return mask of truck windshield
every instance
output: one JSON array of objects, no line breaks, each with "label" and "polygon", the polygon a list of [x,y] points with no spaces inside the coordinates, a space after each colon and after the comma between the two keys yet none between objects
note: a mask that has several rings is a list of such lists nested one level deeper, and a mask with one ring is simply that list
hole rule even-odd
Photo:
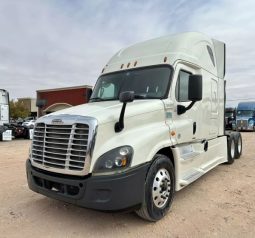
[{"label": "truck windshield", "polygon": [[118,100],[120,92],[129,91],[134,91],[136,99],[161,99],[166,97],[170,83],[171,68],[167,66],[156,66],[154,67],[143,68],[131,69],[133,70],[122,71],[101,76],[98,80],[94,89],[91,97],[90,102],[99,101]]},{"label": "truck windshield", "polygon": [[238,110],[237,112],[237,116],[252,117],[253,115],[253,111],[251,110]]},{"label": "truck windshield", "polygon": [[228,117],[233,117],[234,115],[234,113],[232,112],[225,112],[225,116]]}]

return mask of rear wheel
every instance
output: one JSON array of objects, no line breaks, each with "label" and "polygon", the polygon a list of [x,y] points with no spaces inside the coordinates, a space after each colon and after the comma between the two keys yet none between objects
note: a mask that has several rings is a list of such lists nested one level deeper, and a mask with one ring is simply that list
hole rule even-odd
[{"label": "rear wheel", "polygon": [[242,153],[242,138],[240,133],[235,133],[234,140],[235,138],[235,159],[239,159]]},{"label": "rear wheel", "polygon": [[228,149],[227,147],[228,153],[228,162],[227,160],[226,164],[231,164],[233,163],[236,156],[236,150],[235,139],[233,134],[230,134],[228,137],[227,145]]},{"label": "rear wheel", "polygon": [[165,216],[169,209],[171,205],[174,196],[175,186],[175,181],[174,168],[169,158],[163,155],[158,154],[154,157],[154,161],[151,166],[149,170],[146,178],[144,199],[141,207],[136,213],[141,217],[146,220],[151,221],[155,221],[159,220]]}]

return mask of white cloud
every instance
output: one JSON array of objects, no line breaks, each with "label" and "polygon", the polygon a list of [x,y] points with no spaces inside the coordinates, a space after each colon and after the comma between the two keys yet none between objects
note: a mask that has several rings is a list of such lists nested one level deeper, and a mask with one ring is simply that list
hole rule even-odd
[{"label": "white cloud", "polygon": [[[215,38],[227,43],[227,99],[242,98],[248,95],[253,96],[254,83],[252,84],[255,73],[254,60],[255,52],[252,48],[255,40],[255,31],[254,10],[255,4],[252,0],[242,1],[229,1],[231,0],[205,2],[201,0],[193,1],[109,1],[98,0],[94,1],[84,1],[80,0],[66,1],[47,0],[43,1],[36,0],[32,1],[26,0],[1,0],[0,5],[0,87],[9,90],[11,97],[35,96],[35,90],[39,89],[87,84],[94,84],[98,74],[111,56],[121,48],[136,42],[172,33],[187,31],[198,31],[206,33]],[[240,88],[234,85],[243,85]]]}]

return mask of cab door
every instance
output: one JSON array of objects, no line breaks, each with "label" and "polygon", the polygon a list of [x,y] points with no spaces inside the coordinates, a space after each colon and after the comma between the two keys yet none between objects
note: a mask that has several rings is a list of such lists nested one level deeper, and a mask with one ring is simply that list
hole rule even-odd
[{"label": "cab door", "polygon": [[191,109],[182,114],[178,115],[177,110],[177,106],[180,105],[187,107],[192,103],[188,99],[188,86],[189,76],[192,74],[200,74],[195,69],[189,66],[182,64],[178,64],[176,67],[175,73],[171,90],[171,97],[174,103],[174,108],[173,119],[174,125],[176,132],[176,137],[177,143],[181,143],[190,142],[199,138],[201,127],[201,120],[200,116],[202,112],[201,113],[200,106],[201,102],[196,102]]}]

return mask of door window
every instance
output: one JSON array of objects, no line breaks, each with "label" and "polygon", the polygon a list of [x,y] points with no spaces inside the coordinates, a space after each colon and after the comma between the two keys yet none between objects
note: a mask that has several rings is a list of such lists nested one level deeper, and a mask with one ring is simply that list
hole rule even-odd
[{"label": "door window", "polygon": [[188,98],[188,87],[189,77],[191,74],[191,73],[181,70],[180,70],[177,81],[176,88],[176,92],[175,90],[176,96],[176,100],[179,102],[184,102],[189,101]]}]

